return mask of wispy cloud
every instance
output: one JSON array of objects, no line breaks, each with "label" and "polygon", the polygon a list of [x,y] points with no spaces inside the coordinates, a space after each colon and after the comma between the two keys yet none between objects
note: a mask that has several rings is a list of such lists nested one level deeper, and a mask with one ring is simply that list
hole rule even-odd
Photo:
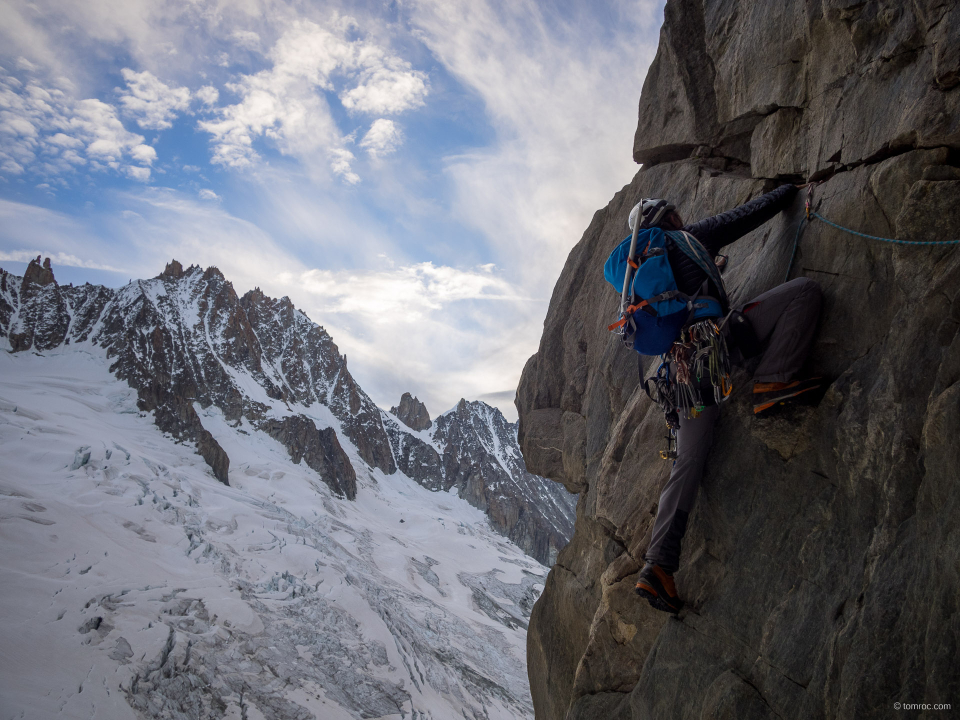
[{"label": "wispy cloud", "polygon": [[410,5],[411,20],[425,43],[458,78],[481,96],[497,134],[496,143],[475,152],[449,158],[447,172],[457,191],[457,213],[489,238],[504,265],[521,268],[528,283],[546,296],[570,248],[576,243],[596,209],[637,171],[631,157],[637,98],[645,69],[655,52],[661,2],[650,0],[624,6],[622,14],[606,5],[572,5],[573,14],[561,15],[556,5],[529,0],[501,3],[490,0],[413,0]]},{"label": "wispy cloud", "polygon": [[[359,181],[352,165],[355,158],[332,115],[325,93],[336,93],[345,109],[358,114],[396,114],[422,105],[427,92],[426,76],[406,62],[366,39],[348,39],[359,28],[351,18],[339,18],[328,28],[307,20],[294,21],[268,54],[273,67],[245,76],[227,86],[241,101],[220,109],[216,119],[201,121],[199,126],[212,136],[215,163],[234,168],[250,167],[260,158],[254,143],[262,138],[274,143],[282,153],[305,160],[316,154],[324,154],[333,173],[352,183]],[[396,146],[400,138],[394,126],[380,123],[372,139],[365,147],[381,153]]]},{"label": "wispy cloud", "polygon": [[[494,273],[495,268],[489,265],[467,270],[427,263],[370,270],[331,271],[320,269],[310,269],[298,274],[284,273],[279,280],[286,285],[297,285],[323,305],[328,312],[353,314],[363,321],[377,325],[416,321],[429,312],[445,310],[450,303],[466,300],[521,300],[511,286]],[[383,303],[373,298],[386,298],[391,312],[383,313]],[[385,258],[379,258],[378,267],[386,263]]]},{"label": "wispy cloud", "polygon": [[42,248],[37,249],[5,251],[0,251],[0,261],[29,262],[37,257],[50,258],[52,263],[56,265],[116,272],[122,272],[117,268],[93,260],[80,258],[74,255],[62,252],[50,252]]}]

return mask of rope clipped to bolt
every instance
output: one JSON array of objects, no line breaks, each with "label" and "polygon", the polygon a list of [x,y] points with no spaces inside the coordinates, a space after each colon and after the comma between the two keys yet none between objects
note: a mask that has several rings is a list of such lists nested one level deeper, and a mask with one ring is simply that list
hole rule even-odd
[{"label": "rope clipped to bolt", "polygon": [[807,183],[807,193],[805,201],[805,215],[801,220],[797,228],[792,252],[785,276],[784,282],[788,281],[793,266],[804,226],[816,219],[844,232],[860,237],[893,244],[918,246],[955,245],[960,244],[960,239],[941,241],[921,241],[886,238],[862,233],[840,225],[829,220],[813,210],[814,188],[825,181]]}]

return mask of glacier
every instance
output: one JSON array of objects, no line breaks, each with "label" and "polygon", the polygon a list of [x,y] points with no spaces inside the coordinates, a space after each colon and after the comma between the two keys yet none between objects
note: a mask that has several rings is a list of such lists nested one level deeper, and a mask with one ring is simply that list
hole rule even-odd
[{"label": "glacier", "polygon": [[[404,474],[369,465],[344,432],[338,439],[356,472],[357,492],[352,502],[336,492],[302,461],[294,463],[287,448],[242,415],[227,417],[217,405],[192,404],[203,426],[230,457],[230,485],[220,483],[193,444],[160,429],[135,390],[112,374],[106,350],[87,341],[47,349],[0,353],[0,536],[2,540],[0,607],[0,688],[4,717],[121,718],[390,718],[420,720],[460,717],[490,720],[533,717],[524,659],[526,624],[548,570],[492,529],[487,516],[451,491],[432,492]],[[324,406],[296,411],[323,415],[324,425],[338,424]]]}]

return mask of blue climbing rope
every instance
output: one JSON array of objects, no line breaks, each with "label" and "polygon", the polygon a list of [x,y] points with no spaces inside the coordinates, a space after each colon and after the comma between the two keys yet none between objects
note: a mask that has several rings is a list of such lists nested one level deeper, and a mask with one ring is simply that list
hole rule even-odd
[{"label": "blue climbing rope", "polygon": [[960,244],[960,240],[934,241],[919,241],[903,240],[879,237],[870,235],[852,230],[839,225],[828,220],[816,212],[810,212],[811,216],[815,217],[820,220],[835,228],[857,236],[889,243],[908,245],[953,245]]},{"label": "blue climbing rope", "polygon": [[814,186],[820,183],[813,183],[808,189],[806,204],[806,216],[802,218],[798,226],[790,259],[785,276],[784,282],[788,281],[795,259],[804,225],[815,218],[839,230],[856,236],[893,244],[925,246],[938,245],[955,245],[960,244],[960,240],[934,241],[913,241],[879,237],[859,232],[834,223],[811,209],[813,190]]}]

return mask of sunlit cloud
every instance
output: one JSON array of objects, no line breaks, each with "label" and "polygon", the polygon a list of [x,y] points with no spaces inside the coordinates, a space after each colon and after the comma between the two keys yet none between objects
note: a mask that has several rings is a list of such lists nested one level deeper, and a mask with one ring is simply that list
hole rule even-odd
[{"label": "sunlit cloud", "polygon": [[[304,159],[317,154],[324,154],[333,173],[352,185],[360,180],[353,168],[354,155],[345,147],[345,139],[332,115],[325,93],[337,92],[344,107],[355,113],[394,114],[421,106],[427,93],[426,76],[398,57],[363,39],[349,40],[348,35],[358,27],[351,18],[341,18],[329,28],[305,20],[294,22],[267,55],[273,63],[271,68],[241,78],[227,87],[241,98],[241,102],[219,109],[217,119],[201,121],[198,126],[212,136],[214,163],[237,169],[250,168],[260,158],[254,144],[261,139],[273,142],[282,153]],[[395,147],[400,138],[398,132],[386,133],[382,122],[366,149],[382,153]],[[377,137],[381,144],[373,146]]]},{"label": "sunlit cloud", "polygon": [[402,133],[394,121],[388,119],[380,118],[374,122],[360,143],[360,147],[364,149],[373,157],[381,157],[394,152],[402,141]]},{"label": "sunlit cloud", "polygon": [[172,127],[172,120],[189,107],[190,91],[185,87],[174,88],[165,84],[148,71],[138,73],[128,68],[124,68],[120,71],[127,84],[127,90],[119,90],[120,101],[124,114],[135,119],[138,125],[144,129],[160,130]]},{"label": "sunlit cloud", "polygon": [[62,89],[29,79],[25,82],[8,75],[0,75],[0,172],[11,175],[30,173],[46,178],[76,172],[80,167],[95,171],[111,170],[123,173],[139,181],[150,177],[149,165],[157,158],[155,150],[144,143],[144,137],[128,131],[120,120],[115,107],[95,98],[75,99]]},{"label": "sunlit cloud", "polygon": [[0,251],[0,262],[8,261],[28,263],[38,257],[49,258],[54,265],[119,272],[118,268],[89,259],[85,259],[63,252],[51,252],[42,248],[27,250]]}]

